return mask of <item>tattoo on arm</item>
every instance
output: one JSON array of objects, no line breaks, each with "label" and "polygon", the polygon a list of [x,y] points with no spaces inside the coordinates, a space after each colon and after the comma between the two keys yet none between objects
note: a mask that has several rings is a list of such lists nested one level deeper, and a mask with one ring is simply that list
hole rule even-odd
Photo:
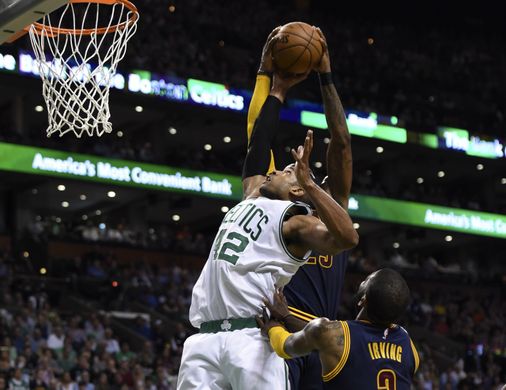
[{"label": "tattoo on arm", "polygon": [[345,208],[347,208],[349,195],[351,189],[352,177],[352,166],[351,137],[349,133],[346,121],[346,115],[342,104],[334,84],[329,84],[321,87],[326,119],[331,136],[331,140],[327,150],[327,173],[329,177],[328,182],[331,195],[335,199]]},{"label": "tattoo on arm", "polygon": [[332,133],[333,137],[337,136],[340,139],[344,140],[349,136],[344,109],[334,84],[330,84],[321,87],[322,95],[326,117],[328,122],[329,129]]},{"label": "tattoo on arm", "polygon": [[337,336],[336,341],[338,346],[344,346],[344,335],[341,334]]}]

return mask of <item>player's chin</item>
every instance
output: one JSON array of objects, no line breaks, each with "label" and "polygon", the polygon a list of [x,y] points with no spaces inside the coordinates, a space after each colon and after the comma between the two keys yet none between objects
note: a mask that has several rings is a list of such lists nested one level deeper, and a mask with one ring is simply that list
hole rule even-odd
[{"label": "player's chin", "polygon": [[270,187],[271,182],[270,181],[266,181],[260,186],[259,191],[261,195],[268,198],[273,199],[275,198],[274,192],[273,192]]}]

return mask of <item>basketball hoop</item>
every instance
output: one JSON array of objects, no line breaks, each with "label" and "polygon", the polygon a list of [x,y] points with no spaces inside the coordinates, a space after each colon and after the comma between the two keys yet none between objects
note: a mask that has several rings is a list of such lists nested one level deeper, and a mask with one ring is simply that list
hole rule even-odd
[{"label": "basketball hoop", "polygon": [[114,82],[118,63],[125,56],[127,44],[136,31],[139,15],[136,7],[127,0],[69,0],[68,4],[53,13],[45,15],[42,20],[27,27],[34,52],[38,62],[39,73],[43,82],[43,96],[47,105],[49,125],[47,129],[47,137],[57,132],[60,137],[71,131],[79,138],[84,133],[90,136],[112,132],[109,107],[109,89]]}]

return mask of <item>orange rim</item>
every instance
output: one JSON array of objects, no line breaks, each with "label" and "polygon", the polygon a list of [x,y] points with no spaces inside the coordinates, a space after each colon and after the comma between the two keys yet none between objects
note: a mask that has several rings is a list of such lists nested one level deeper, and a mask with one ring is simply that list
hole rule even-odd
[{"label": "orange rim", "polygon": [[[136,22],[139,16],[138,10],[134,4],[127,0],[69,0],[69,3],[75,4],[80,3],[90,3],[110,5],[118,4],[122,4],[132,12],[132,15],[129,20],[112,26],[99,28],[79,29],[60,28],[51,26],[36,22],[32,24],[35,27],[34,32],[39,35],[45,34],[50,37],[53,37],[57,35],[63,35],[67,34],[80,35],[102,34],[114,32],[119,29],[123,29],[128,26]],[[31,26],[27,26],[24,31],[29,31]]]}]

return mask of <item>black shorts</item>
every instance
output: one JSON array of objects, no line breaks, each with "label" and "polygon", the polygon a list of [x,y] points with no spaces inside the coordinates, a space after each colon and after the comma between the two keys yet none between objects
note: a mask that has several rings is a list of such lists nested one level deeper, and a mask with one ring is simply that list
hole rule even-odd
[{"label": "black shorts", "polygon": [[291,386],[291,390],[323,390],[322,370],[318,352],[312,352],[311,354],[306,356],[287,360],[286,362],[289,368],[289,378]]}]

